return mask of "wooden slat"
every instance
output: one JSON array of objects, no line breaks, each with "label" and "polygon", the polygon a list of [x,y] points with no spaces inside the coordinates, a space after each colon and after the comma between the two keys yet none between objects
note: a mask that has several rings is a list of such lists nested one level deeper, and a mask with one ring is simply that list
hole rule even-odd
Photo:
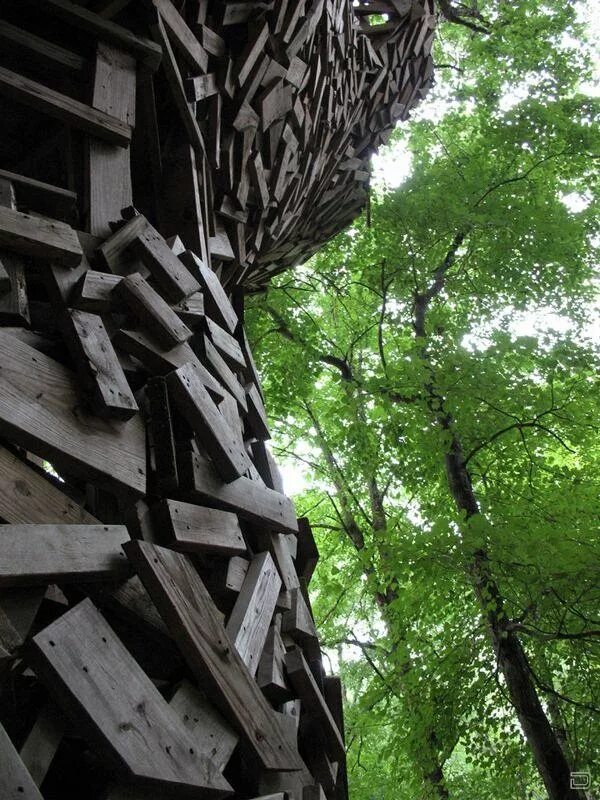
[{"label": "wooden slat", "polygon": [[86,60],[78,54],[11,24],[4,20],[0,20],[0,39],[10,42],[33,53],[39,58],[45,59],[47,64],[57,66],[62,69],[66,69],[76,73],[82,72],[86,65]]},{"label": "wooden slat", "polygon": [[101,40],[122,48],[144,63],[149,69],[156,70],[161,62],[161,49],[151,40],[137,36],[127,29],[94,13],[88,9],[67,0],[44,0],[44,8],[73,26],[82,30]]},{"label": "wooden slat", "polygon": [[263,692],[273,704],[278,704],[290,698],[290,690],[285,678],[285,657],[286,651],[279,630],[280,622],[273,625],[269,630],[257,672],[257,681]]},{"label": "wooden slat", "polygon": [[177,407],[192,429],[202,437],[202,443],[211,457],[222,479],[229,482],[241,476],[250,466],[250,461],[244,449],[239,446],[226,420],[210,396],[194,366],[189,363],[167,376],[167,385]]},{"label": "wooden slat", "polygon": [[197,343],[200,352],[202,353],[203,361],[214,375],[218,382],[222,384],[235,399],[242,414],[247,412],[247,403],[244,389],[236,376],[209,339],[204,335]]},{"label": "wooden slat", "polygon": [[65,330],[72,355],[76,363],[84,385],[90,390],[92,407],[100,416],[124,420],[131,419],[139,409],[114,349],[101,317],[95,314],[78,310],[71,310],[65,321]]},{"label": "wooden slat", "polygon": [[114,297],[111,293],[116,284],[121,280],[120,276],[90,269],[85,271],[75,288],[71,304],[81,310],[98,313],[105,313],[109,311],[114,303]]},{"label": "wooden slat", "polygon": [[219,619],[215,606],[199,576],[186,556],[137,540],[126,545],[126,552],[170,627],[190,667],[198,679],[213,691],[215,699],[255,753],[265,769],[292,770],[300,768],[299,757],[286,740],[284,730],[242,661]]},{"label": "wooden slat", "polygon": [[241,518],[293,533],[297,531],[297,524],[292,503],[287,497],[243,476],[228,484],[224,484],[219,478],[213,466],[205,459],[196,454],[188,453],[180,453],[178,462],[182,484],[191,499],[237,513]]},{"label": "wooden slat", "polygon": [[42,796],[2,725],[0,723],[0,762],[2,766],[0,770],[0,796],[6,800],[43,800]]},{"label": "wooden slat", "polygon": [[72,718],[78,720],[93,739],[130,775],[159,791],[163,788],[184,796],[194,790],[202,790],[209,797],[223,797],[230,791],[229,785],[210,761],[196,750],[194,741],[167,703],[116,636],[90,600],[85,600],[33,638],[33,655],[36,671]]},{"label": "wooden slat", "polygon": [[123,278],[115,287],[113,291],[130,308],[140,321],[163,346],[168,349],[183,343],[192,336],[192,331],[179,319],[175,313],[165,301],[142,277],[138,272]]},{"label": "wooden slat", "polygon": [[219,351],[225,360],[233,370],[245,369],[246,363],[241,347],[235,338],[211,319],[206,316],[206,325],[208,333],[213,344]]},{"label": "wooden slat", "polygon": [[191,69],[200,73],[206,73],[208,65],[208,55],[196,37],[170,0],[152,0],[153,5],[159,12],[167,28],[176,48]]},{"label": "wooden slat", "polygon": [[281,581],[269,552],[259,554],[252,559],[239,594],[226,626],[226,630],[247,668],[254,675],[258,668],[261,654],[263,650],[281,586]]},{"label": "wooden slat", "polygon": [[19,254],[37,257],[72,267],[77,266],[81,260],[83,253],[75,231],[68,225],[59,221],[45,218],[35,217],[0,205],[0,246],[5,247]]},{"label": "wooden slat", "polygon": [[110,114],[100,111],[4,67],[0,67],[0,94],[5,96],[92,135],[111,143],[125,147],[130,144],[132,133],[131,127]]},{"label": "wooden slat", "polygon": [[190,682],[184,681],[175,693],[170,702],[170,706],[194,738],[198,752],[205,754],[220,772],[225,768],[239,740],[238,736],[222,716]]},{"label": "wooden slat", "polygon": [[125,526],[43,524],[7,525],[0,526],[0,587],[41,585],[54,582],[65,583],[88,580],[109,580],[127,576],[128,566],[119,546],[130,539]]},{"label": "wooden slat", "polygon": [[307,711],[317,720],[317,724],[310,729],[318,738],[320,743],[334,759],[345,759],[345,746],[338,728],[309,667],[305,660],[301,648],[295,648],[286,654],[285,660],[286,670],[293,687],[303,703],[303,708]]},{"label": "wooden slat", "polygon": [[165,498],[155,509],[161,529],[165,531],[170,539],[169,546],[183,552],[196,552],[213,553],[221,555],[241,555],[246,553],[246,545],[236,515],[232,513]]},{"label": "wooden slat", "polygon": [[6,333],[0,330],[0,432],[26,448],[77,474],[86,475],[101,482],[123,487],[141,493],[145,492],[146,476],[146,453],[144,428],[139,417],[117,426],[87,413],[82,409],[77,385],[70,371],[36,350]]},{"label": "wooden slat", "polygon": [[181,256],[181,260],[193,270],[197,270],[201,281],[204,294],[206,313],[231,333],[235,332],[238,322],[237,316],[216,274],[192,251],[187,251]]}]

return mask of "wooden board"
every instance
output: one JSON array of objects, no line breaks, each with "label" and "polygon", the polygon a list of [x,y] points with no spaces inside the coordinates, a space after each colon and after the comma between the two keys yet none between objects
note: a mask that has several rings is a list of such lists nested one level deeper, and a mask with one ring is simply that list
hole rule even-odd
[{"label": "wooden board", "polygon": [[251,561],[239,594],[226,626],[226,630],[247,668],[254,675],[258,668],[261,655],[265,644],[281,586],[281,581],[270,554],[266,552],[255,556]]},{"label": "wooden board", "polygon": [[237,513],[240,517],[270,527],[293,533],[297,531],[297,523],[292,502],[287,497],[245,477],[241,477],[229,484],[224,484],[219,478],[213,466],[197,454],[179,452],[178,460],[179,472],[182,479],[181,487],[192,499]]},{"label": "wooden board", "polygon": [[77,266],[81,260],[83,253],[75,231],[68,225],[59,221],[30,215],[0,205],[0,246],[19,254],[37,257],[68,266]]},{"label": "wooden board", "polygon": [[124,424],[112,424],[89,414],[82,408],[79,393],[72,373],[61,365],[24,343],[0,330],[0,432],[30,450],[58,465],[62,464],[73,472],[88,475],[106,483],[141,493],[145,491],[146,466],[145,431],[138,416]]},{"label": "wooden board", "polygon": [[161,529],[168,537],[169,546],[183,552],[202,552],[223,555],[242,555],[246,553],[246,546],[237,517],[233,513],[174,500],[166,499],[153,508]]},{"label": "wooden board", "polygon": [[126,545],[126,552],[171,629],[187,662],[199,681],[213,692],[215,700],[255,753],[265,769],[280,770],[300,769],[299,757],[286,740],[284,730],[242,661],[221,623],[210,595],[187,557],[144,542],[137,541]]},{"label": "wooden board", "polygon": [[125,526],[45,524],[6,524],[0,526],[0,587],[44,585],[52,582],[65,583],[93,580],[109,580],[127,576],[129,570],[120,545],[129,540],[129,535]]},{"label": "wooden board", "polygon": [[78,720],[97,744],[107,751],[126,773],[157,790],[171,791],[182,797],[192,797],[194,792],[203,791],[207,797],[224,797],[230,790],[229,785],[208,759],[196,751],[194,740],[157,690],[116,636],[90,600],[85,600],[33,638],[32,654],[36,671],[72,719]]},{"label": "wooden board", "polygon": [[0,770],[0,796],[5,800],[43,800],[42,796],[2,725],[0,723],[0,762],[2,766]]}]

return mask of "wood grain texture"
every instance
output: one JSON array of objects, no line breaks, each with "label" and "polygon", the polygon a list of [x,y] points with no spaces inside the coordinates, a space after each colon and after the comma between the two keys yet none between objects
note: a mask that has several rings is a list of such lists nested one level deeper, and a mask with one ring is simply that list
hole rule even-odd
[{"label": "wood grain texture", "polygon": [[54,582],[63,583],[94,580],[109,580],[127,576],[129,569],[120,547],[130,538],[125,526],[46,524],[6,524],[0,526],[0,587],[43,585]]},{"label": "wood grain texture", "polygon": [[32,216],[0,205],[0,245],[18,254],[37,257],[49,261],[53,261],[66,266],[77,266],[84,255],[75,231],[70,226],[57,220]]},{"label": "wood grain texture", "polygon": [[161,530],[165,531],[171,548],[186,552],[201,552],[235,556],[245,554],[247,549],[236,514],[220,510],[169,499],[164,499],[153,510],[160,524]]},{"label": "wood grain texture", "polygon": [[146,474],[145,432],[138,416],[124,424],[112,424],[89,414],[82,408],[79,393],[72,373],[61,365],[24,343],[0,330],[0,431],[19,444],[49,460],[58,466],[62,464],[76,473],[86,474],[100,481],[141,493],[145,492]]},{"label": "wood grain texture", "polygon": [[137,540],[126,545],[126,552],[173,633],[187,662],[199,681],[213,692],[215,701],[245,739],[265,769],[291,770],[300,769],[299,757],[286,740],[285,732],[237,652],[221,623],[210,595],[187,557]]},{"label": "wood grain texture", "polygon": [[0,763],[2,767],[0,771],[0,796],[5,800],[43,800],[42,796],[2,725],[0,723]]},{"label": "wood grain texture", "polygon": [[207,797],[223,797],[230,791],[229,785],[208,759],[196,751],[195,742],[147,676],[143,672],[90,601],[85,600],[33,638],[32,656],[37,671],[72,719],[77,719],[100,746],[111,753],[112,758],[130,775],[156,790],[174,791],[180,797],[191,797],[201,789]]}]

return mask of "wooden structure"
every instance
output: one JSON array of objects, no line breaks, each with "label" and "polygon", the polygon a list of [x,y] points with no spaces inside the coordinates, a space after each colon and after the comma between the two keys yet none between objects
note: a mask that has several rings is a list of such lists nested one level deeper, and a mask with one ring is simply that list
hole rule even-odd
[{"label": "wooden structure", "polygon": [[307,519],[298,521],[266,444],[269,434],[264,399],[243,326],[243,293],[260,289],[275,273],[303,261],[359,212],[368,197],[369,157],[432,83],[433,0],[181,0],[5,0],[0,8],[0,492],[0,798],[119,800],[201,797],[343,800],[347,795],[340,680],[324,674],[307,590],[318,556]]}]

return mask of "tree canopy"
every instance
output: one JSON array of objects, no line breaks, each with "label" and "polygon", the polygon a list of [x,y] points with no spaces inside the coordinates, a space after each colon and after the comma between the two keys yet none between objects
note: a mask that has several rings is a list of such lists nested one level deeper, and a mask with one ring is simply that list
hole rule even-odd
[{"label": "tree canopy", "polygon": [[[412,120],[397,131],[389,149],[408,161],[407,178],[398,186],[374,184],[368,211],[307,264],[277,278],[265,293],[252,299],[247,316],[269,403],[276,455],[300,464],[308,486],[296,499],[299,511],[310,517],[322,557],[311,587],[315,616],[330,657],[338,661],[346,688],[348,757],[352,800],[440,798],[509,800],[558,796],[568,771],[590,772],[598,781],[600,688],[597,670],[599,636],[599,501],[597,279],[598,208],[594,187],[598,159],[597,102],[584,90],[589,78],[589,48],[577,5],[533,0],[512,4],[496,0],[465,16],[480,30],[451,20],[441,25],[436,47],[437,89]],[[563,775],[551,765],[563,759]]]}]

